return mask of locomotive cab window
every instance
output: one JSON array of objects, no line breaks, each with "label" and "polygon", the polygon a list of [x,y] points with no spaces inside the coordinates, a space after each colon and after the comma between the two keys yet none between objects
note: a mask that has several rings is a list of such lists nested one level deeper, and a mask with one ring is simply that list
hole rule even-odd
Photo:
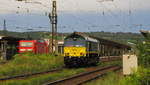
[{"label": "locomotive cab window", "polygon": [[87,51],[98,51],[98,43],[94,42],[93,42],[88,41],[87,44]]},{"label": "locomotive cab window", "polygon": [[20,45],[22,47],[32,47],[33,45],[33,43],[31,42],[21,42]]},{"label": "locomotive cab window", "polygon": [[65,40],[65,46],[70,47],[85,47],[85,40],[84,40],[80,38],[67,38],[69,39]]}]

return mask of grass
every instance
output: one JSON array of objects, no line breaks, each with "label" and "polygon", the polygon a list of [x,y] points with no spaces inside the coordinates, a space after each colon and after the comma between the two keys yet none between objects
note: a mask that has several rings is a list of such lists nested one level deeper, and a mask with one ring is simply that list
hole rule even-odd
[{"label": "grass", "polygon": [[120,83],[120,85],[150,85],[150,68],[139,67],[137,72],[133,72],[135,73],[131,75],[123,78]]},{"label": "grass", "polygon": [[[40,55],[39,53],[39,55],[35,55],[32,53],[25,53],[23,54],[18,54],[14,56],[14,59],[6,63],[7,64],[0,65],[0,78],[12,76],[23,74],[38,72],[45,71],[56,68],[62,67],[64,65],[63,61],[63,57],[62,56],[58,56],[45,54]],[[115,64],[120,64],[120,61],[114,61],[116,62],[111,62],[99,63],[99,66],[103,66]]]},{"label": "grass", "polygon": [[[120,81],[122,78],[122,77],[113,72],[111,72],[109,73],[101,79],[95,80],[91,82],[89,82],[86,84],[84,85],[119,85]],[[106,62],[100,63],[97,65],[104,67],[104,66],[113,65],[117,65],[122,66],[122,61],[109,61],[111,62]]]},{"label": "grass", "polygon": [[137,72],[135,72],[132,74],[125,77],[124,77],[120,75],[118,75],[114,73],[110,73],[106,76],[104,78],[93,81],[86,84],[84,85],[150,85],[150,70],[148,67],[147,69],[142,67],[139,67]]},{"label": "grass", "polygon": [[85,70],[82,68],[78,68],[80,69],[66,69],[60,72],[51,74],[47,74],[34,77],[31,77],[27,79],[19,80],[19,83],[18,80],[11,80],[3,82],[0,82],[0,85],[42,85],[43,83],[52,81],[60,79],[66,77],[71,76],[82,72]]},{"label": "grass", "polygon": [[[15,55],[13,60],[8,61],[6,64],[0,65],[0,78],[12,76],[23,74],[38,72],[46,71],[51,69],[58,68],[64,66],[63,57],[61,56],[57,56],[50,54],[35,55],[32,53],[22,53],[24,54],[19,54]],[[84,72],[86,70],[83,68],[80,68],[76,69],[66,69],[62,71],[57,73],[49,74],[34,76],[28,78],[17,80],[9,80],[4,82],[0,82],[0,85],[41,85],[41,84],[49,81],[53,81],[59,79],[74,75],[78,73]],[[110,65],[117,64],[121,65],[120,61],[111,62],[99,63],[98,66],[105,66]]]},{"label": "grass", "polygon": [[84,85],[119,85],[120,81],[122,77],[119,75],[115,73],[111,72],[112,73],[109,73],[104,77],[102,79],[98,79],[94,81],[90,82]]},{"label": "grass", "polygon": [[[18,80],[11,80],[3,82],[0,82],[0,85],[40,85],[46,82],[48,82],[64,78],[74,75],[79,73],[87,71],[83,68],[77,68],[79,69],[75,68],[77,69],[66,69],[62,71],[57,73],[49,74],[42,75],[31,77],[25,79],[19,80],[19,83]],[[99,66],[106,66],[112,64],[110,65],[114,64],[118,64],[121,63],[117,61],[115,62],[107,62],[99,64]],[[93,85],[95,85],[94,83]]]},{"label": "grass", "polygon": [[5,77],[13,76],[23,74],[37,72],[45,71],[48,70],[61,67],[63,66],[63,57],[59,56],[50,55],[50,54],[35,55],[32,53],[25,53],[23,54],[19,54],[15,55],[13,60],[11,60],[7,63],[2,65],[0,65],[0,78]]},{"label": "grass", "polygon": [[0,64],[4,64],[8,61],[1,59],[1,58],[0,56]]},{"label": "grass", "polygon": [[122,66],[122,61],[110,61],[108,62],[102,62],[98,63],[98,66],[102,66],[103,68],[103,66],[112,65],[117,65]]}]

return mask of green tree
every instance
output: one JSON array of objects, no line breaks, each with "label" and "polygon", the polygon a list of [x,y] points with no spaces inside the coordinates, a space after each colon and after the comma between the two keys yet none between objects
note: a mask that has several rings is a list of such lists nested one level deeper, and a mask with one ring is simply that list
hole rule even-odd
[{"label": "green tree", "polygon": [[145,37],[145,41],[141,43],[138,45],[139,55],[138,54],[139,58],[138,56],[139,63],[140,65],[145,67],[147,67],[145,68],[150,67],[150,35],[149,33],[147,37]]},{"label": "green tree", "polygon": [[131,75],[126,77],[121,81],[120,85],[150,85],[150,34],[147,34],[149,35],[145,37],[145,41],[142,42],[137,45],[137,47],[139,51],[138,55],[138,59],[140,67],[139,66],[138,71]]}]

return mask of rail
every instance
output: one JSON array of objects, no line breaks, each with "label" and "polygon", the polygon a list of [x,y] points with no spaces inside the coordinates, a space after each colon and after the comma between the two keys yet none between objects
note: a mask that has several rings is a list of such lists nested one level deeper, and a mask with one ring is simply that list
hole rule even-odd
[{"label": "rail", "polygon": [[121,69],[121,67],[116,65],[111,66],[103,67],[96,69],[95,69],[92,71],[87,72],[76,75],[71,77],[60,80],[58,80],[56,81],[43,84],[44,85],[79,85],[91,80],[95,79],[96,78],[106,74],[107,73],[111,71],[115,71]]},{"label": "rail", "polygon": [[33,76],[40,75],[44,74],[57,72],[62,70],[64,68],[57,68],[59,69],[54,69],[47,71],[34,73],[26,74],[18,75],[4,78],[0,78],[0,81],[4,81],[8,80],[19,79]]}]

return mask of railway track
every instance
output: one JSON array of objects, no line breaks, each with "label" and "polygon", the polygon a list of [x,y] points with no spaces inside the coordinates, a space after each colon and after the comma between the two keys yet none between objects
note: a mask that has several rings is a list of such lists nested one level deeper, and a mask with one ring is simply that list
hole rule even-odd
[{"label": "railway track", "polygon": [[58,72],[64,69],[62,68],[57,68],[59,69],[54,69],[47,71],[34,73],[26,74],[18,75],[10,77],[0,78],[0,81],[3,81],[17,79],[21,79],[29,77],[34,76],[45,74]]},{"label": "railway track", "polygon": [[0,65],[6,64],[8,62],[0,62]]},{"label": "railway track", "polygon": [[113,61],[117,61],[122,60],[122,57],[120,56],[107,56],[109,57],[104,56],[106,57],[102,57],[98,58],[101,60],[99,61],[106,62]]},{"label": "railway track", "polygon": [[[42,75],[42,74],[47,74],[47,73],[55,73],[60,71],[63,70],[64,67],[61,68],[58,68],[58,69],[53,69],[53,70],[45,71],[45,72],[37,72],[38,73],[22,74],[22,75],[16,75],[17,76],[5,77],[5,78],[0,78],[0,81],[13,80],[13,79],[23,79],[23,78],[31,77],[31,76]],[[100,59],[102,62],[113,61],[113,59],[112,59],[113,57],[108,59],[108,58],[105,57]],[[100,69],[105,69],[105,67]],[[92,69],[89,70],[89,71],[92,71]],[[50,85],[50,84],[46,84],[46,85]],[[114,60],[116,60],[115,58]],[[96,68],[94,68],[95,70]],[[92,73],[92,72],[89,72]],[[118,58],[117,58],[118,59]],[[1,63],[0,63],[1,64]],[[2,63],[3,64],[3,63]],[[87,74],[88,74],[88,73]],[[65,85],[65,84],[64,85]]]},{"label": "railway track", "polygon": [[121,69],[121,67],[116,65],[112,65],[114,66],[108,66],[95,69],[94,69],[90,71],[79,74],[71,77],[60,80],[58,80],[56,81],[43,84],[44,85],[80,85],[94,79],[102,76],[106,74],[111,71],[115,71]]}]

